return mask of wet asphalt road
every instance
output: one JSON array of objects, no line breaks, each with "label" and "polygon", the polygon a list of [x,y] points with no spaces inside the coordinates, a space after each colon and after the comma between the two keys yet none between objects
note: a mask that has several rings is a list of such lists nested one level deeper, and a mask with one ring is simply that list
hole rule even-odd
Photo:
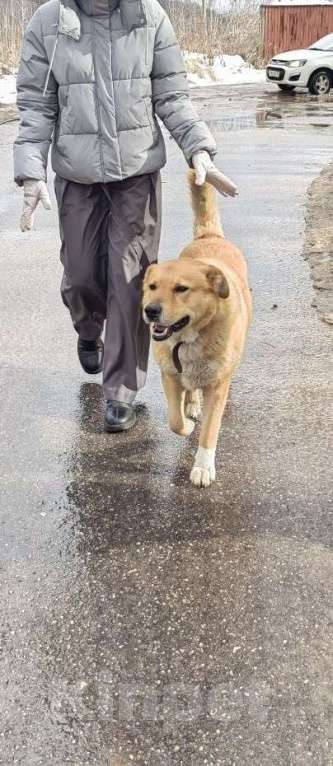
[{"label": "wet asphalt road", "polygon": [[[241,194],[237,201],[221,201],[225,231],[247,254],[254,296],[255,316],[244,362],[234,381],[223,424],[217,456],[217,481],[210,490],[197,490],[187,482],[198,434],[185,441],[168,432],[158,372],[152,362],[148,384],[140,399],[140,417],[136,429],[115,437],[102,432],[103,405],[99,380],[86,378],[79,370],[70,320],[60,301],[56,213],[40,211],[35,233],[26,236],[17,232],[22,193],[12,184],[10,146],[17,126],[10,124],[0,127],[1,292],[1,527],[0,764],[27,766],[126,766],[130,764],[156,766],[328,766],[333,763],[332,722],[332,472],[332,328],[320,321],[311,305],[312,291],[308,267],[302,256],[306,188],[332,156],[333,100],[319,104],[308,96],[285,97],[271,88],[201,89],[197,103],[218,137],[220,166],[238,182]],[[164,173],[164,226],[161,258],[173,257],[191,236],[191,220],[181,154],[168,140],[169,164]]]}]

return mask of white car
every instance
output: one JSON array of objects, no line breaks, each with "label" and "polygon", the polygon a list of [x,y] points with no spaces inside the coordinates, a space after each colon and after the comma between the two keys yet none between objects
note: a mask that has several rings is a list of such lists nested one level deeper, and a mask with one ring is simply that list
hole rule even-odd
[{"label": "white car", "polygon": [[272,59],[266,68],[266,79],[270,82],[275,82],[282,91],[292,91],[297,87],[308,88],[311,94],[318,95],[324,95],[328,93],[333,85],[333,34],[328,34],[306,49],[295,50],[279,54]]}]

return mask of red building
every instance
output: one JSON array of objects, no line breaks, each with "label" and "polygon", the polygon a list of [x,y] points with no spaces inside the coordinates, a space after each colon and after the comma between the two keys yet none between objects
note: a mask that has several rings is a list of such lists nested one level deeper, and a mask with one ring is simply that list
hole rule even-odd
[{"label": "red building", "polygon": [[264,58],[268,60],[275,54],[294,49],[305,48],[326,34],[333,33],[333,0],[264,0],[261,4],[262,45]]}]

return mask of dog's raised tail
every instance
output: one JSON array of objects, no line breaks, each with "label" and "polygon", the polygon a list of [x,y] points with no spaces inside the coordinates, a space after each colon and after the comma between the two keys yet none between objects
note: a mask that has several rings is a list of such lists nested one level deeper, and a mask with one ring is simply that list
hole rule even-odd
[{"label": "dog's raised tail", "polygon": [[207,182],[200,186],[195,183],[195,172],[190,170],[188,176],[188,180],[190,188],[193,213],[194,214],[193,229],[195,239],[214,236],[223,237],[223,233],[216,201],[216,196],[214,188]]}]

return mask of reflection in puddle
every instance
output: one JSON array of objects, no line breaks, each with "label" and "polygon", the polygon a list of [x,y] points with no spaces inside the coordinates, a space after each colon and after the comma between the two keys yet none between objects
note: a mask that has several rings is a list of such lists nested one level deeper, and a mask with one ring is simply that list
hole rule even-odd
[{"label": "reflection in puddle", "polygon": [[[333,127],[333,95],[323,98],[313,97],[306,93],[284,94],[275,91],[267,92],[261,89],[248,87],[242,90],[242,106],[245,110],[240,114],[237,110],[239,106],[239,93],[236,88],[224,86],[192,92],[192,97],[199,107],[201,114],[212,130],[224,132],[252,129],[257,127],[278,129],[301,130],[309,125],[309,117],[311,128],[315,130],[328,127]],[[214,117],[210,119],[213,110]]]},{"label": "reflection in puddle", "polygon": [[268,121],[270,123],[275,120],[279,120],[283,117],[278,113],[271,110],[257,110],[254,114],[234,115],[225,116],[220,119],[205,119],[206,124],[212,129],[226,131],[231,131],[248,129],[254,127],[260,127],[265,126]]}]

